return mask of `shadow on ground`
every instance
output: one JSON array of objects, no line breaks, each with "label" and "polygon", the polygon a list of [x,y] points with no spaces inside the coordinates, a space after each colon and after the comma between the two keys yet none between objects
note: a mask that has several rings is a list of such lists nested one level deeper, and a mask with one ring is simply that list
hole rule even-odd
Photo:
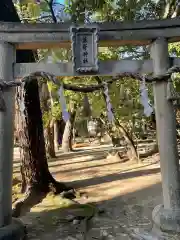
[{"label": "shadow on ground", "polygon": [[96,185],[119,180],[123,180],[131,178],[135,178],[141,176],[145,176],[152,175],[158,173],[160,173],[160,167],[157,168],[144,170],[140,170],[131,172],[121,172],[116,174],[112,174],[100,177],[93,178],[91,179],[79,180],[71,182],[70,183],[73,187],[78,188],[84,188],[84,187]]},{"label": "shadow on ground", "polygon": [[[96,191],[95,195],[101,195],[106,196],[106,200],[96,202],[97,207],[106,210],[102,215],[95,215],[91,221],[90,228],[88,235],[89,239],[102,239],[102,234],[114,236],[114,239],[130,240],[129,235],[133,229],[138,228],[150,229],[152,224],[151,221],[151,216],[153,208],[157,205],[162,202],[161,195],[161,186],[160,182],[146,187],[137,186],[137,188],[141,188],[143,189],[136,190],[129,188],[128,193],[124,194],[121,183],[122,183],[128,179],[133,179],[133,182],[140,186],[142,182],[135,179],[139,177],[145,179],[149,177],[153,178],[160,170],[158,166],[157,168],[151,169],[138,170],[131,172],[124,172],[117,174],[113,174],[102,177],[92,178],[94,179],[81,180],[70,182],[70,184],[82,189],[89,186],[100,185],[99,189],[95,186]],[[80,224],[74,224],[68,221],[69,216],[86,215],[87,208],[80,208],[70,200],[64,200],[57,196],[54,198],[52,197],[44,199],[42,203],[33,208],[31,212],[21,218],[28,227],[28,236],[30,240],[37,239],[48,240],[52,239],[56,240],[61,239],[82,239],[84,228],[83,222]],[[117,185],[116,180],[120,181],[118,195],[116,191],[116,196],[112,197],[108,194],[111,189],[112,191],[113,181]],[[80,203],[93,201],[93,197],[90,196],[85,200],[81,198],[77,199]],[[103,183],[112,183],[108,187]]]},{"label": "shadow on ground", "polygon": [[[110,234],[121,240],[129,240],[128,235],[132,228],[141,227],[149,229],[151,226],[151,214],[154,207],[161,202],[160,168],[158,163],[153,162],[145,163],[140,165],[130,162],[122,163],[116,159],[106,159],[104,156],[104,150],[100,152],[91,150],[86,152],[79,152],[72,157],[73,152],[66,157],[55,158],[49,161],[49,167],[51,172],[58,181],[62,181],[85,193],[76,199],[80,204],[95,203],[97,207],[105,209],[105,213],[94,217],[91,222],[88,240],[93,239],[102,239],[99,235],[106,234]],[[31,209],[31,212],[27,213],[22,219],[28,227],[29,235],[29,239],[34,240],[42,239],[44,240],[49,239],[59,240],[61,239],[74,240],[67,237],[70,236],[78,240],[82,239],[82,233],[84,230],[83,222],[78,225],[68,221],[68,216],[80,215],[86,215],[87,211],[87,206],[82,209],[79,205],[77,206],[72,200],[64,200],[58,196],[54,198],[48,195],[42,202]],[[14,175],[19,174],[19,162],[14,161]]]},{"label": "shadow on ground", "polygon": [[[154,207],[161,202],[161,197],[158,195],[161,191],[161,184],[156,184],[144,189],[97,203],[97,207],[105,209],[104,213],[100,215],[96,215],[91,221],[91,226],[89,232],[89,239],[101,239],[103,234],[108,234],[119,239],[128,239],[131,230],[138,228],[150,229],[152,225],[151,220],[151,214]],[[68,221],[68,216],[73,216],[86,214],[86,209],[84,208],[82,213],[78,206],[74,206],[73,202],[63,203],[61,198],[56,197],[55,204],[52,199],[50,204],[46,198],[42,203],[35,207],[33,212],[29,213],[24,217],[22,218],[28,228],[28,233],[29,239],[40,239],[44,240],[49,239],[65,239],[71,236],[76,239],[82,239],[82,232],[84,231],[83,224],[74,224]]]},{"label": "shadow on ground", "polygon": [[[105,156],[101,154],[103,153],[100,154],[96,156],[93,156],[96,154],[92,155],[94,154],[88,155],[88,154],[86,155],[87,159],[88,160],[80,160],[68,162],[62,162],[66,159],[62,159],[56,158],[52,160],[52,159],[48,161],[49,166],[50,168],[55,167],[67,166],[68,165],[81,164],[83,165],[85,163],[91,162],[93,161],[102,160],[106,157]],[[16,173],[20,173],[20,160],[16,159],[18,160],[14,160],[13,172]],[[74,159],[78,159],[77,155],[76,157],[72,158]],[[70,170],[66,170],[68,171],[72,171],[72,169]],[[53,171],[53,173],[56,173],[56,171]],[[58,174],[61,171],[57,171]],[[84,168],[80,169],[80,170],[84,170],[82,169]],[[68,157],[67,159],[69,159]],[[75,168],[74,170],[76,170]],[[78,168],[77,170],[79,170]],[[82,156],[81,157],[82,159]]]}]

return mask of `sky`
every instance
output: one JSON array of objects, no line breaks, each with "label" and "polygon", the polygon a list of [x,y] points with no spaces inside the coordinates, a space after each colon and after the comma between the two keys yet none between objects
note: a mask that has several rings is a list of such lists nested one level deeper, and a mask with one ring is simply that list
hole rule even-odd
[{"label": "sky", "polygon": [[69,15],[66,13],[65,13],[63,5],[64,7],[66,0],[53,0],[53,8],[55,16],[60,19],[63,20],[69,19]]},{"label": "sky", "polygon": [[64,4],[65,2],[65,0],[54,0],[54,3]]}]

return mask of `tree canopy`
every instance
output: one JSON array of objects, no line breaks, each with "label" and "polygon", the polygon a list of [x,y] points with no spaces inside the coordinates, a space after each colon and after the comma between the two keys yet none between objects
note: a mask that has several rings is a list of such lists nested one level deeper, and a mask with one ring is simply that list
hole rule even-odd
[{"label": "tree canopy", "polygon": [[[180,7],[174,0],[169,1],[163,0],[154,1],[138,0],[106,0],[108,1],[100,0],[93,1],[89,0],[84,1],[80,0],[67,0],[63,1],[43,0],[18,0],[14,1],[20,17],[23,22],[28,22],[32,23],[37,22],[58,22],[71,21],[79,23],[86,21],[87,22],[118,21],[134,21],[146,19],[157,19],[170,18],[178,16]],[[143,114],[143,108],[140,102],[139,82],[125,77],[124,80],[120,82],[113,82],[109,88],[109,92],[115,116],[123,123],[130,125],[133,129],[135,124],[137,128],[141,126],[145,118]],[[107,47],[99,48],[99,60],[105,60],[132,59],[149,59],[149,52],[147,46],[122,46],[117,48],[111,47]],[[38,50],[38,61],[65,62],[71,60],[71,51],[64,49],[45,49],[43,50]],[[97,117],[106,112],[106,108],[101,91],[88,94],[89,101],[91,106],[93,116]],[[79,107],[77,116],[81,116],[83,105],[84,94],[67,91],[66,90],[65,95],[68,107],[71,102],[76,102]],[[94,77],[62,77],[59,79],[65,83],[82,84],[89,84],[98,83]],[[52,114],[55,118],[59,118],[61,115],[61,109],[57,93],[58,88],[50,84],[49,87],[53,93],[54,98]],[[169,46],[170,53],[174,56],[178,56],[180,51],[179,43],[176,43]],[[149,96],[152,106],[153,104],[153,94],[151,84],[148,84],[148,90]],[[105,81],[111,77],[101,77],[101,81]],[[47,116],[51,117],[51,114],[46,113],[43,118],[47,120]]]}]

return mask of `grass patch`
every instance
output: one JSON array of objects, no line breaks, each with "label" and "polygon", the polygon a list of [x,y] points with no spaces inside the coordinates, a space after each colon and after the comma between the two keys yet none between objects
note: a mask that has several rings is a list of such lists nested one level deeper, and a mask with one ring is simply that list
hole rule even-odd
[{"label": "grass patch", "polygon": [[[57,232],[58,236],[60,231],[62,235],[62,228],[65,232],[74,232],[73,235],[77,231],[76,226],[72,223],[72,219],[75,219],[77,217],[86,217],[92,214],[93,208],[93,204],[79,204],[79,203],[69,199],[63,198],[59,195],[53,195],[53,193],[49,193],[43,200],[42,202],[32,207],[30,212],[27,212],[25,216],[21,216],[21,218],[26,226],[27,226],[29,239],[42,239],[46,236],[51,236]],[[14,203],[18,199],[23,197],[23,194],[21,194],[21,180],[17,176],[13,176],[13,181],[12,198]],[[95,210],[95,205],[94,208]]]}]

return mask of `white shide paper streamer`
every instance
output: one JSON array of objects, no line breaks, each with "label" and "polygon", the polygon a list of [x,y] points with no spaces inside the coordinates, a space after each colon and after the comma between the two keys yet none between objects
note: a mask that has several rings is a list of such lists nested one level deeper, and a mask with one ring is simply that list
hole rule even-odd
[{"label": "white shide paper streamer", "polygon": [[145,78],[144,78],[142,82],[141,80],[140,87],[140,101],[144,108],[144,112],[145,116],[149,117],[152,113],[153,112],[153,108],[150,106],[148,96],[148,92],[146,87]]}]

